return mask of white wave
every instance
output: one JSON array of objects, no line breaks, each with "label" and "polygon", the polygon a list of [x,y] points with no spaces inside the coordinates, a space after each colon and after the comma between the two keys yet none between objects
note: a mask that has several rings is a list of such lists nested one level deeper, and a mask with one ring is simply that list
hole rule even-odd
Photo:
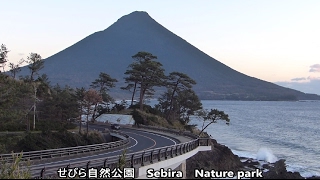
[{"label": "white wave", "polygon": [[273,153],[271,149],[265,147],[261,147],[263,148],[260,148],[257,154],[257,155],[256,159],[259,160],[265,161],[271,163],[273,163],[277,161],[278,159]]},{"label": "white wave", "polygon": [[[277,161],[278,159],[273,153],[271,149],[269,148],[263,147],[259,149],[258,153],[255,154],[255,153],[247,151],[236,150],[232,149],[231,150],[233,153],[234,154],[244,158],[250,159],[255,159],[260,161],[264,161],[269,163],[273,163]],[[292,164],[286,162],[287,168],[286,166],[287,171],[295,172],[299,172],[301,176],[305,177],[320,176],[320,172],[319,174],[316,170],[312,170],[312,168],[310,167],[300,165]],[[245,160],[242,161],[246,161],[246,159]],[[267,171],[269,170],[264,170]]]},{"label": "white wave", "polygon": [[243,151],[231,149],[231,150],[233,153],[234,154],[240,157],[248,158],[255,159],[256,158],[256,154],[246,151]]},{"label": "white wave", "polygon": [[320,172],[319,174],[317,171],[311,169],[313,168],[305,166],[299,165],[287,164],[287,168],[286,166],[287,171],[295,172],[299,172],[301,176],[305,177],[320,176]]}]

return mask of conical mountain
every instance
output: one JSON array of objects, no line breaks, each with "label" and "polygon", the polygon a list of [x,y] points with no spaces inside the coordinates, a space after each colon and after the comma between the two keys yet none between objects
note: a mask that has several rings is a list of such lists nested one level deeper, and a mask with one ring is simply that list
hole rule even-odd
[{"label": "conical mountain", "polygon": [[[123,75],[129,64],[133,62],[131,56],[140,51],[144,51],[149,52],[158,57],[157,61],[161,62],[167,74],[173,71],[179,71],[187,74],[197,82],[194,89],[201,99],[231,99],[254,100],[281,100],[306,99],[320,99],[319,96],[306,94],[298,91],[286,88],[248,76],[234,70],[204,53],[167,29],[158,23],[145,12],[136,11],[122,17],[117,21],[105,30],[94,33],[62,51],[50,57],[45,60],[45,66],[40,73],[46,73],[53,85],[59,83],[61,86],[68,85],[72,87],[88,87],[98,76],[100,72],[108,73],[111,77],[116,78],[119,82],[110,94],[116,95],[116,98],[122,98],[122,95],[128,93],[119,88],[124,85]],[[23,67],[23,74],[27,74],[27,69]]]}]

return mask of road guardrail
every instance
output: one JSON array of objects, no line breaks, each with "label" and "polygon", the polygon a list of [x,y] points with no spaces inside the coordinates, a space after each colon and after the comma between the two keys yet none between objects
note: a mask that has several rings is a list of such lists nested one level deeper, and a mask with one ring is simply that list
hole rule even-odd
[{"label": "road guardrail", "polygon": [[[172,158],[182,155],[191,151],[195,149],[200,146],[210,146],[210,138],[199,138],[187,142],[169,146],[138,152],[128,154],[124,154],[124,162],[122,165],[126,168],[133,168],[137,169],[140,167]],[[68,163],[65,167],[61,167],[61,165],[49,165],[45,167],[38,167],[33,169],[32,178],[58,178],[58,169],[64,169],[67,173],[69,169],[75,170],[75,169],[79,170],[82,169],[84,173],[88,173],[90,168],[108,168],[112,170],[120,167],[122,155],[116,155],[118,156],[113,156],[105,158],[100,158],[89,161],[79,161],[75,163],[69,164]]]},{"label": "road guardrail", "polygon": [[[139,125],[139,128],[142,128],[163,132],[171,133],[176,135],[187,136],[193,139],[188,142],[148,150],[141,152],[137,152],[124,155],[124,167],[139,168],[139,167],[154,163],[179,156],[195,149],[200,146],[210,146],[210,138],[199,138],[199,136],[195,135],[190,132],[151,126]],[[65,167],[61,167],[61,165],[49,164],[44,167],[35,165],[32,169],[32,178],[58,178],[58,169],[64,168],[68,172],[69,169],[83,169],[86,173],[91,168],[105,168],[114,169],[120,167],[121,155],[116,156],[112,156],[105,158],[92,159],[91,161],[78,161],[74,163],[65,165]],[[122,140],[114,142],[83,146],[37,151],[32,151],[23,153],[22,160],[33,160],[47,158],[59,157],[69,155],[115,148],[120,147],[129,143],[129,136],[119,132],[113,132],[116,137],[122,139]],[[9,162],[13,160],[12,154],[1,154],[0,157],[1,158]],[[19,153],[15,153],[17,156]]]},{"label": "road guardrail", "polygon": [[192,133],[188,131],[184,131],[172,129],[164,128],[164,127],[148,126],[144,125],[140,125],[137,127],[138,129],[141,128],[147,129],[163,132],[165,132],[177,135],[191,137],[189,138],[195,139],[199,138],[199,136]]},{"label": "road guardrail", "polygon": [[[23,152],[21,160],[23,161],[32,160],[41,160],[47,158],[61,157],[64,156],[75,155],[77,154],[91,152],[105,150],[116,148],[129,144],[130,140],[128,135],[118,132],[112,132],[110,134],[116,137],[122,139],[118,141],[105,143],[97,144],[82,146],[78,146],[65,148],[53,149],[44,150],[36,151]],[[0,160],[2,160],[6,162],[13,162],[13,158],[16,156],[20,155],[20,153],[14,153],[10,154],[0,154]]]}]

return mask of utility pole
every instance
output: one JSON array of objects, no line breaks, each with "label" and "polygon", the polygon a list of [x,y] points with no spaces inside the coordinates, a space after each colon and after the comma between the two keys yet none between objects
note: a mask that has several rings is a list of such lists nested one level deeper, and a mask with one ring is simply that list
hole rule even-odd
[{"label": "utility pole", "polygon": [[35,130],[35,125],[36,111],[36,102],[37,98],[36,97],[37,89],[35,83],[34,86],[34,103],[33,107],[34,111],[34,117],[33,126],[33,130]]}]

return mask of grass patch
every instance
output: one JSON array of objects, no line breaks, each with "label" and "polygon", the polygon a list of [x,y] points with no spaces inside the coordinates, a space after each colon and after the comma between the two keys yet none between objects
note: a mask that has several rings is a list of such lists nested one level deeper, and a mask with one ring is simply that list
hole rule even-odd
[{"label": "grass patch", "polygon": [[185,130],[185,128],[183,124],[176,120],[169,123],[166,119],[160,116],[135,109],[136,110],[132,110],[131,116],[132,114],[133,118],[134,119],[136,124],[140,124],[152,126],[158,126],[173,129],[181,130]]},{"label": "grass patch", "polygon": [[27,163],[26,169],[21,169],[21,167],[19,165],[21,161],[22,155],[22,153],[16,155],[12,154],[13,158],[13,162],[9,163],[8,163],[3,160],[1,160],[0,177],[0,179],[30,179],[31,177],[30,168],[29,170],[30,163]]}]

